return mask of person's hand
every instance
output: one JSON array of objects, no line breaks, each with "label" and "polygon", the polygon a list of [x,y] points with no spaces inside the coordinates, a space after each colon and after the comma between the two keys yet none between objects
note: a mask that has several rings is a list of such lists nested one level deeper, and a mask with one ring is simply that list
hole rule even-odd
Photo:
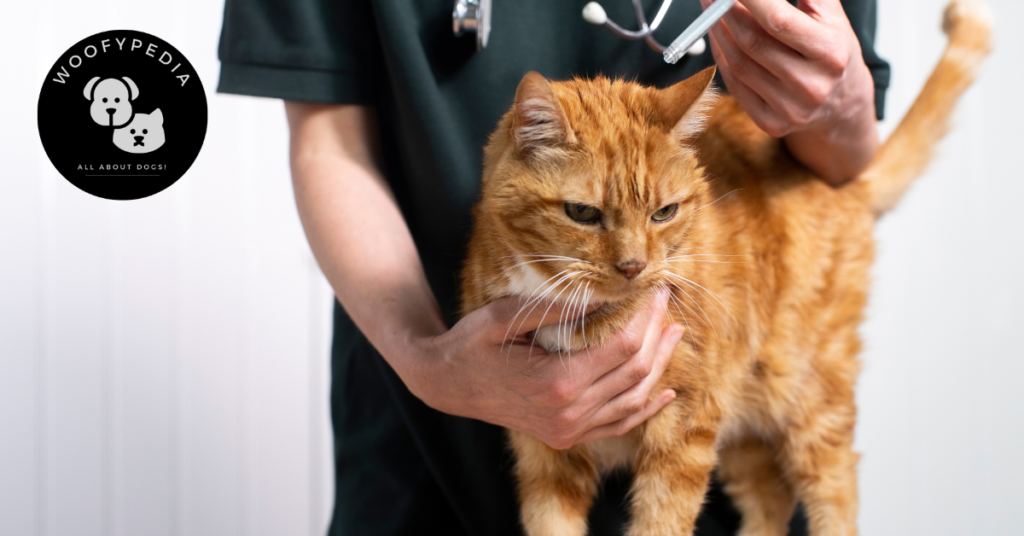
[{"label": "person's hand", "polygon": [[[651,395],[684,331],[679,325],[664,326],[667,294],[659,293],[652,296],[648,307],[634,316],[626,326],[604,345],[570,355],[547,352],[522,337],[514,339],[509,327],[523,302],[517,299],[498,300],[467,315],[446,333],[423,342],[424,359],[433,363],[414,377],[403,378],[414,394],[430,406],[443,412],[477,419],[528,433],[556,449],[564,449],[580,443],[624,434],[653,415],[676,396],[670,388]],[[557,323],[560,315],[552,314],[543,319],[546,305],[541,305],[524,319],[521,314],[512,330],[527,333],[541,326]]]},{"label": "person's hand", "polygon": [[[785,138],[787,146],[796,158],[830,182],[838,183],[853,177],[869,164],[878,147],[874,110],[874,88],[871,74],[863,60],[859,43],[839,0],[799,0],[796,7],[783,0],[742,0],[710,32],[711,49],[728,90],[757,125],[771,136]],[[700,0],[706,9],[713,0]]]}]

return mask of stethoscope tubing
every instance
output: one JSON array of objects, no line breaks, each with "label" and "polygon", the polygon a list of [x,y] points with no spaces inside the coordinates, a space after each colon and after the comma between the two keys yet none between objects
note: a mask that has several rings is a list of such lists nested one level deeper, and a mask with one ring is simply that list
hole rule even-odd
[{"label": "stethoscope tubing", "polygon": [[[585,6],[583,12],[584,19],[593,24],[601,26],[614,35],[623,39],[632,41],[643,40],[655,51],[663,54],[664,60],[668,63],[675,65],[684,54],[701,54],[705,48],[702,39],[719,20],[736,4],[737,0],[716,0],[667,47],[662,46],[652,35],[664,18],[673,0],[663,0],[653,21],[648,25],[641,0],[631,0],[640,30],[627,30],[608,18],[606,13],[597,1],[591,1]],[[477,34],[477,48],[482,51],[486,46],[490,29],[490,0],[457,0],[453,12],[453,30],[456,37],[468,32]]]},{"label": "stethoscope tubing", "polygon": [[602,26],[606,28],[609,32],[618,37],[627,40],[639,40],[643,39],[652,49],[659,53],[663,53],[666,48],[654,39],[653,33],[660,24],[673,0],[664,0],[652,22],[648,26],[646,19],[640,0],[632,0],[632,3],[636,18],[641,27],[639,31],[626,30],[610,19],[606,19]]}]

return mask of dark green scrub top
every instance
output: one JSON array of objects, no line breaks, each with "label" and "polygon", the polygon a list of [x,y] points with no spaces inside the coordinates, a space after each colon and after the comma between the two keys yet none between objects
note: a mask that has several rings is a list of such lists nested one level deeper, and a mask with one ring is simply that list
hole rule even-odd
[{"label": "dark green scrub top", "polygon": [[[642,42],[625,42],[584,21],[580,13],[587,0],[493,0],[492,31],[487,49],[476,52],[474,36],[452,36],[452,0],[227,0],[219,53],[222,63],[218,91],[298,101],[373,105],[378,113],[386,177],[395,193],[423,261],[430,284],[449,322],[453,322],[459,271],[470,226],[470,209],[477,195],[484,141],[513,101],[518,82],[532,69],[553,80],[601,74],[663,87],[687,77],[714,62],[710,51],[669,66]],[[511,460],[501,428],[433,411],[413,396],[336,303],[332,357],[332,409],[336,470],[336,502],[330,534],[350,536],[425,534],[492,536],[521,534]],[[876,111],[880,118],[890,69],[874,52],[875,0],[842,1],[859,39],[876,85]],[[630,476],[618,475],[606,482],[591,515],[591,535],[617,534],[625,521],[624,498]],[[733,534],[739,518],[717,486],[712,490],[697,528],[700,535]],[[656,36],[666,45],[701,12],[698,0],[675,1]],[[629,28],[636,25],[629,0],[602,0],[609,17]],[[648,16],[653,16],[661,0],[643,0]]]}]

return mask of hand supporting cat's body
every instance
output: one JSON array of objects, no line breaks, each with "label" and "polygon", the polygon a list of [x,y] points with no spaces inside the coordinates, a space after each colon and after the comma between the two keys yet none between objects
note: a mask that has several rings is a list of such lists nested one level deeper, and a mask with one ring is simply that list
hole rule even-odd
[{"label": "hand supporting cat's body", "polygon": [[852,451],[859,324],[866,299],[873,249],[872,232],[875,216],[889,207],[923,167],[956,98],[973,78],[973,70],[987,51],[988,28],[971,9],[956,3],[946,13],[951,46],[912,110],[863,177],[841,189],[829,188],[791,158],[777,139],[767,136],[728,98],[717,101],[707,89],[713,73],[708,70],[663,91],[605,79],[549,83],[538,75],[528,75],[518,89],[516,107],[505,116],[486,149],[483,191],[464,273],[464,313],[506,295],[551,299],[560,304],[552,314],[568,314],[591,302],[604,305],[578,322],[541,328],[534,339],[551,351],[568,351],[566,367],[587,367],[585,347],[599,345],[619,330],[657,288],[671,289],[670,319],[689,328],[662,377],[660,386],[675,389],[678,398],[649,420],[623,437],[556,450],[525,434],[512,432],[524,525],[531,536],[582,536],[600,475],[623,464],[634,470],[629,535],[690,535],[714,467],[743,517],[743,535],[784,535],[797,499],[805,504],[813,534],[856,534],[856,454]]}]

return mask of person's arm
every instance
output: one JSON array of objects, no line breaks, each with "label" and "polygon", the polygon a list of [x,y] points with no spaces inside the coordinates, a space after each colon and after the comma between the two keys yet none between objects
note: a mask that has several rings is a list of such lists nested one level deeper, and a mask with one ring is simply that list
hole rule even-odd
[{"label": "person's arm", "polygon": [[[784,0],[741,0],[710,33],[711,48],[729,91],[760,128],[772,136],[783,138],[791,154],[831,184],[840,184],[858,175],[872,160],[879,146],[874,107],[874,87],[871,74],[864,62],[859,43],[839,0],[799,0],[795,7]],[[706,9],[712,0],[701,0]]]},{"label": "person's arm", "polygon": [[[651,394],[683,332],[677,325],[664,326],[666,296],[659,296],[605,347],[590,349],[587,367],[570,372],[558,358],[528,344],[506,344],[507,329],[520,305],[518,300],[501,299],[466,316],[449,331],[428,284],[412,237],[380,169],[375,118],[371,108],[351,105],[318,105],[287,102],[286,107],[291,135],[291,165],[297,207],[311,248],[343,307],[414,395],[435,409],[524,431],[557,448],[621,434],[647,419],[675,397],[672,390]],[[542,325],[541,308],[524,320],[523,333]],[[558,322],[555,314],[545,324]]]}]

